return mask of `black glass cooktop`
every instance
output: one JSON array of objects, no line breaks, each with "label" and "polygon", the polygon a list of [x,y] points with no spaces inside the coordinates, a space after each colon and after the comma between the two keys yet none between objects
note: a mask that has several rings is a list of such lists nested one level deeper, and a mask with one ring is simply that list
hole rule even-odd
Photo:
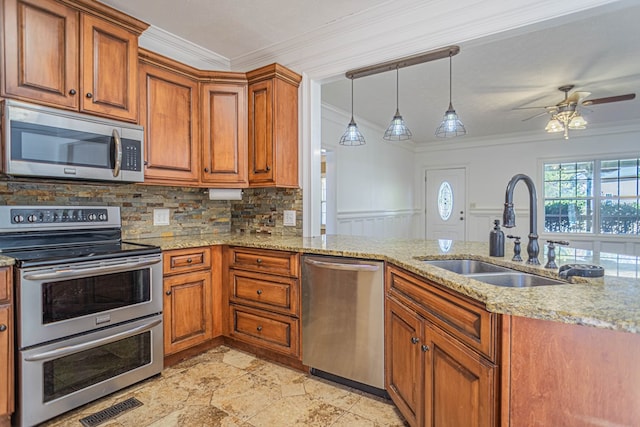
[{"label": "black glass cooktop", "polygon": [[120,241],[120,230],[110,230],[88,231],[84,230],[42,233],[8,233],[0,235],[0,255],[8,256],[15,259],[18,267],[25,267],[41,265],[48,265],[140,255],[160,253],[161,249],[156,246]]}]

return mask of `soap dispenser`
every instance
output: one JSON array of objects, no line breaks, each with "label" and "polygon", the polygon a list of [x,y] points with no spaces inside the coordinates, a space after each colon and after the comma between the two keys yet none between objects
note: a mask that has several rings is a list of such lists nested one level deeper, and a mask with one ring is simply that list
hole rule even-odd
[{"label": "soap dispenser", "polygon": [[494,220],[495,225],[493,229],[490,233],[490,244],[489,255],[496,257],[504,257],[505,237],[503,232],[500,228],[500,220]]}]

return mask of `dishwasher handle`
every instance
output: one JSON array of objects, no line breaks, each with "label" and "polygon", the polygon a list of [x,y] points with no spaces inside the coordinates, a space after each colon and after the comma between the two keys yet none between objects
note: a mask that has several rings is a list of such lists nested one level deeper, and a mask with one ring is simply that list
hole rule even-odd
[{"label": "dishwasher handle", "polygon": [[350,271],[360,271],[373,272],[379,270],[379,265],[367,264],[362,263],[356,264],[352,264],[337,262],[330,262],[315,260],[316,259],[305,258],[304,261],[306,263],[317,267],[322,268],[337,270]]}]

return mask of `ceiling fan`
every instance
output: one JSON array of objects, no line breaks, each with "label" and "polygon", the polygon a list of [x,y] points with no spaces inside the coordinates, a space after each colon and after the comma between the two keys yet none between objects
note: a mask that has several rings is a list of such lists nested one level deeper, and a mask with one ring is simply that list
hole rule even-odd
[{"label": "ceiling fan", "polygon": [[592,99],[585,99],[592,93],[583,91],[576,91],[570,94],[569,93],[574,87],[574,85],[565,85],[557,88],[564,93],[564,99],[552,106],[536,107],[524,107],[519,109],[544,108],[546,111],[524,119],[522,120],[525,121],[538,117],[548,113],[551,117],[545,128],[548,133],[564,132],[564,139],[568,139],[568,133],[569,129],[573,130],[584,129],[586,128],[587,123],[580,113],[579,108],[580,107],[630,100],[634,99],[636,95],[635,93]]}]

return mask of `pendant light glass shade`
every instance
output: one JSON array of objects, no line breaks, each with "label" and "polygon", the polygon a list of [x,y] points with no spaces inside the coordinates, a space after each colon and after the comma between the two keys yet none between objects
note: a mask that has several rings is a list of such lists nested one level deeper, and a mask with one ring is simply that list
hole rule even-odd
[{"label": "pendant light glass shade", "polygon": [[449,55],[450,63],[450,101],[449,106],[440,125],[436,130],[435,135],[439,137],[448,138],[458,136],[466,135],[466,130],[453,107],[452,102],[452,54]]},{"label": "pendant light glass shade", "polygon": [[388,127],[385,132],[383,139],[388,140],[400,141],[401,140],[407,140],[411,138],[412,134],[406,125],[399,111],[399,86],[398,67],[396,67],[396,89],[397,93],[396,106],[396,111],[389,126]]},{"label": "pendant light glass shade", "polygon": [[346,130],[342,136],[339,142],[340,145],[350,146],[354,146],[363,145],[366,143],[364,137],[359,130],[357,126],[353,117],[353,77],[351,80],[351,119],[348,125]]}]

